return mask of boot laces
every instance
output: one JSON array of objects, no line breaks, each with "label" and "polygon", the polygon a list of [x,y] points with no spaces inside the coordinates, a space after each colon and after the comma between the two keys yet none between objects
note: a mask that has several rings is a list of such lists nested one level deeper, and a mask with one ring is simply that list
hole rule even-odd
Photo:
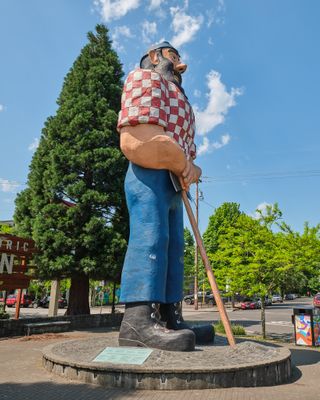
[{"label": "boot laces", "polygon": [[157,329],[166,329],[166,323],[162,321],[161,322],[160,305],[159,303],[152,303],[151,306],[154,311],[151,314],[151,320],[152,318],[155,322],[154,328]]},{"label": "boot laces", "polygon": [[174,313],[176,317],[176,323],[179,324],[184,321],[182,315],[182,307],[180,302],[176,303],[174,303]]}]

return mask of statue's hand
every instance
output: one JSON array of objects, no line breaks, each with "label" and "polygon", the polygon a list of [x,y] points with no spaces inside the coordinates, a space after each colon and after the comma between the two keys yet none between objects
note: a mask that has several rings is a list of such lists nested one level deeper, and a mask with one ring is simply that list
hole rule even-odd
[{"label": "statue's hand", "polygon": [[184,169],[181,175],[180,180],[182,187],[184,190],[188,191],[191,184],[197,182],[199,179],[202,173],[202,171],[200,167],[196,166],[193,162],[188,160]]}]

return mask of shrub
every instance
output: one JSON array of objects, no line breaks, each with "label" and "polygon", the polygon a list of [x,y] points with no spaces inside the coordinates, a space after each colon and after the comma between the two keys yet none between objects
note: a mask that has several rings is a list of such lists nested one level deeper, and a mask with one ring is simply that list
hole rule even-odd
[{"label": "shrub", "polygon": [[[231,324],[232,331],[235,336],[245,336],[246,334],[244,327],[241,325],[235,324]],[[220,319],[214,326],[215,332],[218,333],[225,334],[225,330],[223,324]]]},{"label": "shrub", "polygon": [[0,312],[0,319],[9,319],[10,315],[8,313],[1,311]]}]

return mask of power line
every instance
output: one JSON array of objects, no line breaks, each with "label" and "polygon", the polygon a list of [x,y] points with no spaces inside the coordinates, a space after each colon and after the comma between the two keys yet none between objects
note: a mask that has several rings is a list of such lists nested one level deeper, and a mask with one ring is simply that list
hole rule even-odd
[{"label": "power line", "polygon": [[299,170],[295,171],[280,171],[255,173],[241,174],[233,174],[217,176],[212,177],[208,176],[202,176],[202,183],[209,183],[236,182],[250,180],[271,180],[278,179],[297,178],[316,177],[320,177],[320,170]]}]

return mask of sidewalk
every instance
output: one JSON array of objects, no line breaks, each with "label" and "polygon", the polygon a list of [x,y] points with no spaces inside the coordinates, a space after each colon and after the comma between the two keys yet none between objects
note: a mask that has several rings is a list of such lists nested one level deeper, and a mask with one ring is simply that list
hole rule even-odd
[{"label": "sidewalk", "polygon": [[79,331],[56,334],[35,335],[28,338],[14,338],[0,340],[0,400],[87,400],[118,399],[187,400],[201,399],[238,400],[313,400],[319,398],[320,388],[320,350],[297,347],[292,344],[283,344],[292,351],[293,373],[293,383],[271,387],[218,389],[210,390],[174,391],[141,391],[118,389],[110,389],[68,381],[57,376],[51,375],[42,368],[42,356],[41,351],[43,347],[56,342],[82,338],[103,336],[105,330],[100,328],[87,331]]}]

